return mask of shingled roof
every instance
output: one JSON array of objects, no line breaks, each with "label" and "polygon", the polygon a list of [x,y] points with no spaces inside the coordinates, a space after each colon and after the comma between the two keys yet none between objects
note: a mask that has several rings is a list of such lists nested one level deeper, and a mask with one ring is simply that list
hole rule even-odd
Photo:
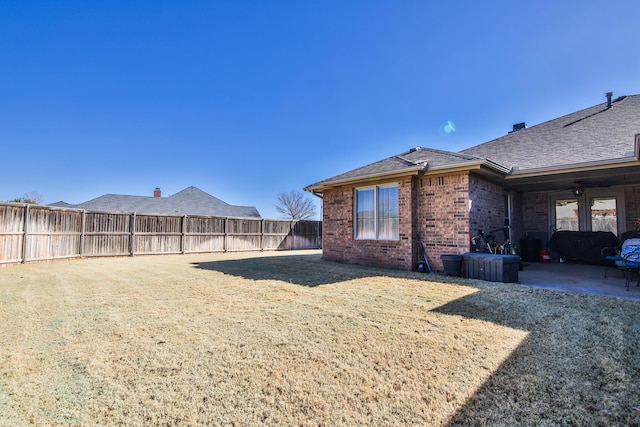
[{"label": "shingled roof", "polygon": [[607,102],[584,109],[504,136],[482,144],[463,150],[461,154],[491,159],[516,171],[555,167],[592,162],[603,162],[615,159],[632,158],[636,155],[635,136],[640,133],[640,95],[618,97],[609,107]]},{"label": "shingled roof", "polygon": [[508,173],[508,169],[490,160],[471,155],[421,147],[417,147],[404,152],[379,161],[321,181],[306,187],[308,191],[320,192],[325,188],[350,182],[370,180],[394,176],[413,174],[428,170],[437,170],[458,167],[465,167],[476,168],[482,165],[499,171],[503,173]]},{"label": "shingled roof", "polygon": [[640,95],[620,96],[610,103],[606,102],[518,131],[456,153],[420,147],[318,182],[307,187],[307,191],[320,192],[329,187],[381,178],[465,167],[474,167],[480,172],[492,170],[510,178],[527,171],[541,170],[558,171],[571,166],[590,164],[606,164],[615,161],[638,161],[636,141],[640,132]]},{"label": "shingled roof", "polygon": [[166,214],[193,215],[250,218],[261,218],[257,208],[250,206],[239,206],[231,205],[193,186],[191,186],[168,197],[136,196],[127,195],[107,194],[80,204],[71,204],[60,202],[51,205],[56,206],[101,211],[134,212],[143,213]]}]

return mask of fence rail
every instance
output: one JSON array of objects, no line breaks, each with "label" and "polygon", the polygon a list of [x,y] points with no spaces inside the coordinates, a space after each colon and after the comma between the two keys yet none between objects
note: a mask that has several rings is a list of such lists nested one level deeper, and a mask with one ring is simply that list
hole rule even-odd
[{"label": "fence rail", "polygon": [[123,212],[103,212],[14,203],[0,203],[0,264],[19,263],[80,257],[128,256],[158,254],[176,254],[243,251],[315,249],[322,247],[322,223],[318,221],[299,221],[202,216],[129,213]]}]

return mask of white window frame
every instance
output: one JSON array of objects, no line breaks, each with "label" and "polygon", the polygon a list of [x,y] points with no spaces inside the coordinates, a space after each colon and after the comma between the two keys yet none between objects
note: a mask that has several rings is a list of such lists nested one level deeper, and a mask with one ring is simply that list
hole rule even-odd
[{"label": "white window frame", "polygon": [[[353,235],[355,240],[376,240],[395,241],[399,240],[400,211],[399,204],[399,186],[396,182],[392,184],[386,184],[354,188],[354,212],[353,219],[354,217]],[[380,208],[379,203],[379,191],[386,188],[395,188],[398,195],[397,206],[397,214],[396,235],[392,237],[380,237],[379,220],[379,212]],[[362,191],[373,191],[373,223],[374,231],[372,236],[362,237],[358,237],[358,192]]]}]

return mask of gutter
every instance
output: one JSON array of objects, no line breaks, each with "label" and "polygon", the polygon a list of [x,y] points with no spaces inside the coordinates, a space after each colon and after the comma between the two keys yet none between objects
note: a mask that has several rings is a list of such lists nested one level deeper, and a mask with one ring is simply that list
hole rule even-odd
[{"label": "gutter", "polygon": [[523,170],[524,171],[515,171],[505,179],[509,180],[522,178],[541,176],[546,176],[554,174],[560,174],[574,172],[597,170],[610,169],[613,167],[625,167],[629,166],[640,165],[638,159],[632,158],[627,159],[612,159],[604,162],[600,161],[587,162],[578,164],[565,165]]}]

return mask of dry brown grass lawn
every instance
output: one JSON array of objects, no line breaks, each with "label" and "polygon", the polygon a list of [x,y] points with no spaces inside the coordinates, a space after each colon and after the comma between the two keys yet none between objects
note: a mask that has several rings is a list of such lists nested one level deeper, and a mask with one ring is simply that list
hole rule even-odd
[{"label": "dry brown grass lawn", "polygon": [[318,252],[285,252],[95,259],[13,266],[0,269],[0,425],[408,425],[640,425],[640,415],[633,409],[640,406],[640,306],[637,302],[420,274],[343,265],[321,260]]}]

